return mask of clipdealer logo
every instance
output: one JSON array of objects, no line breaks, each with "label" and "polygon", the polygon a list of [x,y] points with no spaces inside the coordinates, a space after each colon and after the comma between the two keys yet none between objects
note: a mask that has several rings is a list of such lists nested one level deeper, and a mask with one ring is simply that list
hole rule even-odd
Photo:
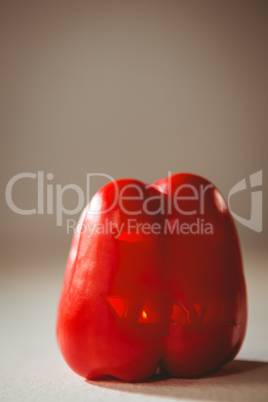
[{"label": "clipdealer logo", "polygon": [[[238,215],[231,210],[230,204],[230,200],[233,195],[239,192],[247,190],[246,180],[245,178],[235,184],[229,192],[228,199],[228,206],[231,213],[234,218],[238,222],[252,230],[258,232],[258,233],[262,232],[262,191],[260,188],[262,185],[262,170],[261,170],[254,173],[249,176],[250,182],[250,188],[255,190],[250,190],[251,200],[251,206],[250,217],[251,218],[247,219]],[[256,188],[257,187],[260,189],[256,190]]]},{"label": "clipdealer logo", "polygon": [[[46,174],[42,171],[38,171],[37,173],[27,172],[17,174],[12,177],[7,184],[5,192],[5,196],[7,204],[11,210],[17,214],[24,215],[31,215],[36,214],[41,215],[46,214],[50,215],[56,213],[56,226],[62,226],[63,222],[63,214],[71,216],[81,212],[86,202],[87,203],[91,200],[90,187],[90,183],[91,177],[97,176],[104,177],[111,181],[115,180],[112,176],[102,173],[94,173],[86,175],[86,185],[87,191],[85,195],[81,187],[75,184],[68,184],[63,186],[59,184],[53,184],[50,182],[54,179],[54,175],[51,173]],[[36,181],[37,195],[37,203],[36,208],[28,209],[22,209],[13,198],[13,188],[19,180],[30,179]],[[63,200],[66,194],[72,190],[77,196],[77,205],[72,209],[65,208]],[[54,209],[54,200],[56,199],[55,203],[56,207]]]},{"label": "clipdealer logo", "polygon": [[[12,177],[7,184],[5,192],[5,196],[8,207],[14,212],[21,215],[46,214],[56,214],[56,226],[63,226],[63,215],[71,216],[81,212],[83,208],[91,199],[90,189],[91,187],[91,179],[94,177],[103,177],[109,181],[114,181],[113,177],[104,173],[91,173],[86,175],[86,196],[81,187],[75,184],[60,185],[51,183],[54,178],[52,173],[45,174],[42,170],[36,173],[26,172],[17,174]],[[258,233],[262,232],[262,185],[262,169],[249,176],[250,191],[247,190],[246,178],[244,178],[233,186],[229,192],[228,197],[228,206],[231,213],[235,220],[244,226]],[[37,191],[37,203],[36,208],[26,209],[21,208],[18,201],[14,200],[13,195],[13,188],[19,181],[26,179],[35,180]],[[251,210],[249,220],[232,211],[230,203],[232,197],[243,190],[250,194],[251,204]],[[192,190],[193,196],[191,199],[199,200],[199,213],[203,216],[205,209],[205,193],[213,185],[201,186],[198,189],[193,186],[183,184]],[[64,207],[64,199],[70,191],[75,192],[77,199],[77,203],[75,207],[71,209]],[[179,187],[174,205],[178,212],[182,215],[193,215],[197,213],[197,210],[188,211],[182,210],[179,205],[179,200],[186,198],[179,195],[180,189]],[[116,185],[115,190],[116,195],[114,203],[110,208],[111,210],[119,198],[121,208],[123,208],[123,203],[124,195],[116,192]],[[98,213],[98,211],[90,210],[93,215]],[[132,215],[129,211],[123,211]],[[72,218],[73,225],[76,223]],[[136,215],[141,212],[137,211]],[[142,191],[138,187],[137,190]],[[171,174],[169,171],[169,178]],[[151,215],[155,214],[150,212]]]}]

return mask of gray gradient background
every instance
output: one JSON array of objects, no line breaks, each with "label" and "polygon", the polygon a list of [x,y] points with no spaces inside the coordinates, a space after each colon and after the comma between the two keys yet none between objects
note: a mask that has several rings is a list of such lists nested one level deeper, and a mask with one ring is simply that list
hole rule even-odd
[{"label": "gray gradient background", "polygon": [[[240,180],[262,168],[265,183],[267,168],[267,111],[268,31],[267,16],[268,4],[264,1],[212,1],[45,1],[2,1],[0,15],[1,47],[1,197],[9,179],[16,173],[42,171],[55,174],[52,185],[74,183],[86,191],[86,173],[101,172],[109,174],[115,178],[134,177],[146,182],[151,182],[166,176],[168,172],[189,172],[201,175],[215,183],[226,198],[231,187]],[[2,242],[28,242],[47,243],[47,247],[61,246],[68,247],[71,238],[66,235],[66,226],[56,229],[54,216],[19,216],[9,210],[3,197],[1,201],[1,228]],[[14,187],[14,199],[19,206],[29,208],[36,207],[36,183],[32,180],[23,180]],[[267,218],[266,214],[263,234],[257,234],[237,224],[243,245],[265,245]],[[250,193],[245,192],[233,197],[233,209],[241,216],[250,217]],[[64,199],[66,207],[75,207],[76,195],[70,191]],[[92,189],[97,190],[105,181],[95,180]]]},{"label": "gray gradient background", "polygon": [[[133,177],[150,183],[172,172],[189,172],[201,175],[212,181],[226,198],[230,189],[240,180],[259,170],[263,170],[263,232],[257,233],[237,223],[245,262],[249,291],[255,311],[249,329],[247,348],[254,352],[251,357],[260,360],[262,353],[261,346],[257,354],[254,344],[254,324],[262,325],[261,309],[267,284],[267,189],[268,67],[268,1],[157,1],[51,1],[25,1],[1,0],[0,8],[1,61],[0,65],[1,141],[1,230],[0,234],[1,266],[1,299],[7,324],[0,334],[13,345],[1,353],[10,361],[23,349],[31,350],[37,358],[45,353],[50,356],[51,349],[57,358],[54,334],[55,311],[71,237],[66,232],[66,216],[63,227],[56,227],[55,215],[20,216],[10,211],[5,200],[5,187],[10,178],[17,173],[42,171],[54,174],[53,185],[75,183],[86,191],[86,173],[105,172],[115,178]],[[32,180],[24,180],[14,186],[14,199],[20,207],[32,208],[37,204],[36,183]],[[232,208],[239,216],[250,217],[250,192],[245,190],[232,199]],[[76,198],[72,192],[64,200],[65,206],[70,208],[76,205]],[[22,342],[14,350],[15,334],[19,330],[22,334]],[[265,332],[260,325],[259,345],[265,344]],[[33,319],[36,324],[28,341],[26,326],[33,326]],[[103,180],[95,180],[93,187],[95,191],[103,184]],[[34,307],[35,302],[43,315],[42,321]]]}]

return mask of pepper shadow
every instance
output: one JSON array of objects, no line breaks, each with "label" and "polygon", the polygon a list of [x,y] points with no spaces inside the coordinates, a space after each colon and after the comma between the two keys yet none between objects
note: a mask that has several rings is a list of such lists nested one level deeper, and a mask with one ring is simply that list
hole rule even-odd
[{"label": "pepper shadow", "polygon": [[168,398],[215,401],[253,401],[268,402],[268,363],[264,362],[238,360],[234,360],[206,376],[195,378],[176,378],[161,374],[157,374],[145,381],[134,383],[125,382],[112,378],[96,381],[86,380],[86,382],[94,386],[129,393],[134,393],[146,395],[161,396]]}]

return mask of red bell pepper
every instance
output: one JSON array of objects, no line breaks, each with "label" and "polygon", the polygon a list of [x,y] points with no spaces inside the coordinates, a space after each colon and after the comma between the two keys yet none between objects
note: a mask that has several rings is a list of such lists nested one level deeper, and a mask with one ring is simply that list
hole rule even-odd
[{"label": "red bell pepper", "polygon": [[129,381],[142,380],[151,377],[158,367],[174,376],[188,377],[203,375],[233,359],[241,346],[245,334],[247,317],[246,292],[239,242],[233,221],[223,198],[215,186],[203,178],[190,174],[176,174],[148,186],[136,180],[124,179],[108,183],[97,192],[83,213],[73,238],[58,309],[57,328],[57,340],[64,358],[70,367],[78,374],[88,379],[96,379],[112,376]]}]

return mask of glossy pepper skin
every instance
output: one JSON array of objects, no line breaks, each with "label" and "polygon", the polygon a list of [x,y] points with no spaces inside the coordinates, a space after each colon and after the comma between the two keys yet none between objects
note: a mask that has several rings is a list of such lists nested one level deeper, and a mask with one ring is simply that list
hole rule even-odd
[{"label": "glossy pepper skin", "polygon": [[[110,376],[129,381],[137,381],[149,378],[159,366],[166,372],[174,376],[187,377],[203,375],[233,359],[239,350],[245,335],[247,316],[246,291],[239,242],[233,221],[223,198],[214,185],[199,176],[182,173],[160,180],[149,186],[136,180],[124,179],[108,183],[97,192],[81,216],[77,231],[74,235],[68,261],[58,309],[57,328],[57,339],[64,359],[75,372],[88,379],[99,379]],[[124,229],[120,232],[107,231],[103,233],[101,229],[108,221]],[[126,197],[123,209],[115,189]],[[176,227],[176,222],[180,224],[181,233],[168,229]],[[135,223],[146,226],[147,230],[137,230]],[[212,230],[204,231],[205,223],[210,223]],[[179,198],[178,209],[172,200]],[[129,227],[129,219],[134,219]],[[91,210],[99,211],[92,215]],[[154,227],[154,233],[148,229]]]}]

